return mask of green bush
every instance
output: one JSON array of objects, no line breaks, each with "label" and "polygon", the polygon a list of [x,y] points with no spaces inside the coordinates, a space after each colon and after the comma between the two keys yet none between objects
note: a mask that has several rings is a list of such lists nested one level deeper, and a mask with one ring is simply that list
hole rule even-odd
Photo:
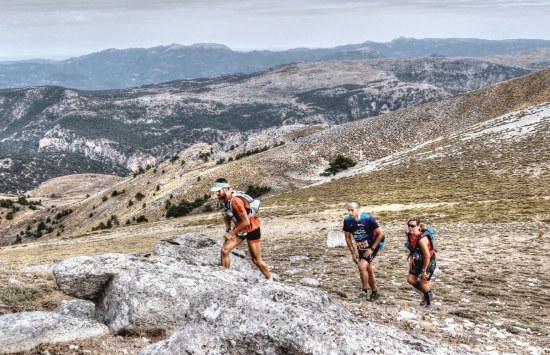
[{"label": "green bush", "polygon": [[356,165],[358,163],[353,160],[353,159],[345,157],[342,155],[338,155],[333,161],[329,163],[329,168],[325,169],[325,171],[319,175],[322,176],[326,176],[335,175],[339,172],[347,169]]},{"label": "green bush", "polygon": [[271,187],[266,186],[250,185],[247,187],[246,194],[247,194],[254,198],[255,198],[264,194],[270,191],[271,191]]},{"label": "green bush", "polygon": [[190,213],[194,209],[201,206],[208,200],[209,196],[207,194],[202,198],[197,198],[192,202],[186,200],[182,200],[178,205],[170,205],[166,213],[166,218],[184,216]]}]

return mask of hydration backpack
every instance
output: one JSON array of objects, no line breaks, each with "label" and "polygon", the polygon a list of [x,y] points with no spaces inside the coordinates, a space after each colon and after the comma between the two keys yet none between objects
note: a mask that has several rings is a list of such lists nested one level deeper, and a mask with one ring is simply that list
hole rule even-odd
[{"label": "hydration backpack", "polygon": [[[431,245],[433,250],[436,251],[435,246],[435,230],[431,227],[425,227],[423,232],[421,236],[420,235],[419,240],[424,237],[429,237]],[[408,233],[406,233],[407,241],[404,245],[410,252],[411,256],[412,255],[416,252],[415,251],[412,247],[409,242],[408,235]],[[418,246],[418,241],[417,244]]]},{"label": "hydration backpack", "polygon": [[[236,190],[232,190],[232,195],[229,201],[219,203],[222,211],[222,215],[227,218],[231,219],[233,221],[239,221],[239,218],[233,212],[231,208],[233,199],[235,197],[239,198],[245,202],[245,206],[248,216],[251,217],[256,214],[259,210],[260,206],[260,200],[253,198],[247,194],[241,191]],[[248,207],[246,206],[248,203]]]}]

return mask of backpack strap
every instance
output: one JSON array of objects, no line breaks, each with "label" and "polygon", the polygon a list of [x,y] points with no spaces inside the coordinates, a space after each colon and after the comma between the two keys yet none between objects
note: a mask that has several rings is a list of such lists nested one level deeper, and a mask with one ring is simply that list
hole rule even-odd
[{"label": "backpack strap", "polygon": [[232,195],[229,201],[228,202],[228,206],[231,211],[232,212],[234,217],[239,221],[241,220],[237,214],[235,214],[234,209],[233,211],[232,204],[233,200],[235,197],[240,199],[243,203],[247,214],[250,218],[250,211],[251,213],[250,204],[245,198],[238,195],[232,194]]}]

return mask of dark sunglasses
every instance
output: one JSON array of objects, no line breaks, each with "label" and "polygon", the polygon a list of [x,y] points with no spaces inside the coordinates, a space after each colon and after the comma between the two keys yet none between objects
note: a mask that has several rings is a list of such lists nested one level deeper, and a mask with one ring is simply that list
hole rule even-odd
[{"label": "dark sunglasses", "polygon": [[409,229],[410,228],[414,228],[418,226],[415,224],[408,224]]}]

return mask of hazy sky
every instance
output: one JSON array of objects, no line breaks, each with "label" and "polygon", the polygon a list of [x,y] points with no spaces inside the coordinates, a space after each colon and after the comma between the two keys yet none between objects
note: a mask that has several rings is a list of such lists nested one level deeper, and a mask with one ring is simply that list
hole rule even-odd
[{"label": "hazy sky", "polygon": [[386,42],[401,36],[419,38],[464,38],[509,39],[517,38],[550,39],[550,0],[462,0],[458,1],[436,0],[388,0],[370,1],[348,0],[168,0],[0,0],[0,60],[40,58],[62,59],[112,48],[151,47],[170,44],[217,43],[224,44],[235,50],[271,49],[278,50],[300,47],[332,47],[337,45],[361,43],[368,40]]}]

